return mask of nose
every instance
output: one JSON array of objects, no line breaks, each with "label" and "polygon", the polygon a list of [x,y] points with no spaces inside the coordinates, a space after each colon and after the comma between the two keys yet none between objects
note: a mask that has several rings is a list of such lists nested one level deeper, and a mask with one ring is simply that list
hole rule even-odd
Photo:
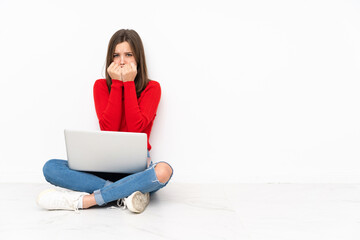
[{"label": "nose", "polygon": [[121,55],[120,58],[120,65],[125,65],[124,56]]}]

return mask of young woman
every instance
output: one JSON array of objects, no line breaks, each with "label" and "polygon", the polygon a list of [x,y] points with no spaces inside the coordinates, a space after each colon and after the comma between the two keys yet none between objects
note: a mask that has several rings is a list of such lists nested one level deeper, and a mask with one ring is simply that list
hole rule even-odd
[{"label": "young woman", "polygon": [[37,200],[38,205],[46,209],[53,210],[57,209],[70,210],[86,209],[96,205],[102,206],[118,199],[117,205],[126,207],[133,212],[139,213],[144,211],[150,200],[150,193],[154,192],[167,185],[173,173],[172,167],[166,162],[153,163],[150,158],[149,152],[151,148],[149,141],[151,131],[160,99],[161,91],[159,83],[148,79],[144,50],[140,36],[133,30],[122,29],[116,32],[109,41],[106,63],[106,79],[98,79],[94,85],[94,97],[95,107],[101,130],[109,131],[141,132],[147,134],[148,144],[148,166],[146,170],[131,175],[111,173],[75,171],[69,168],[66,160],[53,159],[46,162],[43,168],[43,172],[47,181],[56,186],[61,187],[46,190],[40,193]]}]

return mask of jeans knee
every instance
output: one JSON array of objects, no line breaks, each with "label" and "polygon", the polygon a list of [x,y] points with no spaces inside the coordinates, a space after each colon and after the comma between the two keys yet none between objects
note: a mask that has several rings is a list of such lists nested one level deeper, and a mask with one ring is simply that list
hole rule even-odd
[{"label": "jeans knee", "polygon": [[160,162],[155,165],[155,172],[158,179],[161,183],[167,183],[170,179],[172,177],[173,171],[172,167],[167,163],[165,162]]},{"label": "jeans knee", "polygon": [[54,176],[59,168],[59,161],[61,161],[62,160],[52,159],[46,162],[43,167],[43,174],[46,180],[49,181],[49,178],[51,178],[51,176]]}]

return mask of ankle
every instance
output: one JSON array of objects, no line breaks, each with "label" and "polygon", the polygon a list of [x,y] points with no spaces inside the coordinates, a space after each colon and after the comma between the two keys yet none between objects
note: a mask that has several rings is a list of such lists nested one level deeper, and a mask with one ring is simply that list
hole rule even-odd
[{"label": "ankle", "polygon": [[83,203],[82,201],[83,205],[83,209],[86,209],[91,207],[95,205],[96,205],[96,203],[95,199],[94,194],[89,194],[91,195],[87,195],[83,196],[83,201],[82,199]]}]

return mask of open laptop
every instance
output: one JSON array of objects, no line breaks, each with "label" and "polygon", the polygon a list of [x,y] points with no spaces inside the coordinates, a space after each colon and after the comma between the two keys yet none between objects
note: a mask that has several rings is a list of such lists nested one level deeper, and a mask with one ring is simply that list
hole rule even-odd
[{"label": "open laptop", "polygon": [[85,171],[101,172],[122,173],[133,173],[145,170],[147,165],[147,135],[143,133],[117,132],[109,131],[93,131],[73,130],[65,129],[64,131],[68,162],[70,169]]}]

